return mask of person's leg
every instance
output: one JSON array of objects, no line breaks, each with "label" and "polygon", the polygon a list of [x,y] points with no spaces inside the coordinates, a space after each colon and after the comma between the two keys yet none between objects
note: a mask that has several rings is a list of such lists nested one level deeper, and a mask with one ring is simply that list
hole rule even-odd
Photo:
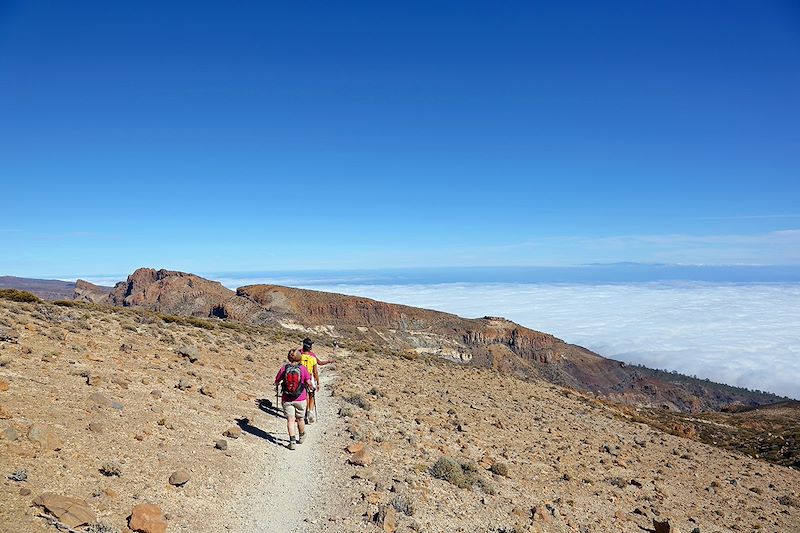
[{"label": "person's leg", "polygon": [[305,417],[305,423],[314,423],[313,415],[315,403],[315,397],[313,393],[309,393],[308,399],[308,403],[306,412]]},{"label": "person's leg", "polygon": [[289,449],[294,449],[295,445],[295,436],[297,433],[297,425],[295,420],[297,415],[296,408],[293,402],[284,402],[283,406],[287,421],[287,430],[289,437]]},{"label": "person's leg", "polygon": [[306,399],[301,402],[295,402],[296,416],[296,424],[298,428],[299,432],[298,443],[302,443],[305,437],[305,428],[304,417],[308,411],[307,412],[306,405]]}]

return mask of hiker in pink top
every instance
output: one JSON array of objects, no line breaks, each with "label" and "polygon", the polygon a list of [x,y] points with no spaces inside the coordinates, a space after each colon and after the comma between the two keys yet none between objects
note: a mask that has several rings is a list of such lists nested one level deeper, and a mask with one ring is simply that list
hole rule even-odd
[{"label": "hiker in pink top", "polygon": [[280,369],[275,378],[276,393],[280,383],[282,392],[282,405],[287,421],[287,429],[289,436],[288,449],[295,450],[295,434],[299,432],[296,442],[299,444],[303,442],[305,437],[305,426],[304,419],[308,395],[307,391],[313,391],[312,379],[308,371],[300,362],[301,358],[300,351],[296,349],[291,349],[288,354],[289,361]]}]

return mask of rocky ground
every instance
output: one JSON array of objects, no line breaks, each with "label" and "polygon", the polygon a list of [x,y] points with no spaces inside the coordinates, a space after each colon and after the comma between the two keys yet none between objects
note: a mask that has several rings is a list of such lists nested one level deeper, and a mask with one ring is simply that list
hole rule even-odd
[{"label": "rocky ground", "polygon": [[[581,532],[800,532],[800,472],[671,435],[635,421],[629,413],[553,384],[521,381],[492,370],[467,367],[416,354],[395,355],[338,349],[334,382],[325,381],[319,422],[309,427],[309,441],[292,453],[280,446],[285,438],[285,422],[272,416],[272,380],[288,349],[297,346],[304,333],[90,306],[0,301],[0,532],[56,532],[52,515],[60,515],[62,523],[84,518],[94,526],[74,525],[73,530],[103,532],[149,531],[234,532],[270,531]],[[46,493],[80,500],[64,502]],[[319,344],[320,351],[330,356],[332,349]],[[322,371],[333,379],[330,365]]]},{"label": "rocky ground", "polygon": [[[568,390],[547,384],[518,381],[487,370],[464,367],[434,359],[408,360],[359,354],[340,363],[341,375],[361,374],[368,368],[373,379],[341,380],[336,393],[348,404],[343,410],[349,434],[368,448],[373,464],[356,468],[358,486],[365,496],[356,512],[372,518],[389,509],[400,530],[437,531],[476,531],[607,532],[676,531],[687,532],[767,531],[780,533],[800,531],[800,472],[668,434],[628,419],[623,412]],[[654,522],[669,522],[670,528],[655,529]]]},{"label": "rocky ground", "polygon": [[[242,526],[272,507],[255,484],[280,469],[273,468],[284,449],[275,447],[264,432],[274,432],[274,418],[258,404],[273,393],[272,381],[289,348],[299,346],[299,339],[279,331],[251,328],[230,329],[196,321],[194,325],[141,312],[0,301],[0,351],[0,529],[3,533],[56,531],[43,507],[32,505],[33,499],[47,492],[81,500],[72,511],[89,511],[94,532],[130,531],[128,518],[138,504],[157,504],[170,531],[254,531]],[[157,519],[147,530],[158,531]],[[285,434],[283,419],[277,427]],[[61,520],[69,525],[70,515]],[[301,475],[294,482],[301,487]]]}]

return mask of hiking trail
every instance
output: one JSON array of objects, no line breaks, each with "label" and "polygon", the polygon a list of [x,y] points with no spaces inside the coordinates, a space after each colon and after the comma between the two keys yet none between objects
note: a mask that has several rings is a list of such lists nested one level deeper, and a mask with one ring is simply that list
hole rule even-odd
[{"label": "hiking trail", "polygon": [[336,379],[334,369],[325,369],[321,376],[322,388],[318,396],[317,421],[306,426],[306,439],[293,450],[287,450],[288,436],[285,419],[264,411],[253,424],[268,434],[270,438],[261,437],[255,448],[253,468],[250,476],[251,480],[239,516],[239,527],[233,530],[243,533],[264,533],[276,531],[283,533],[306,533],[310,531],[324,531],[332,529],[329,520],[342,512],[342,496],[337,488],[342,486],[341,471],[334,456],[339,452],[335,436],[338,417],[336,401],[330,396],[329,385]]}]

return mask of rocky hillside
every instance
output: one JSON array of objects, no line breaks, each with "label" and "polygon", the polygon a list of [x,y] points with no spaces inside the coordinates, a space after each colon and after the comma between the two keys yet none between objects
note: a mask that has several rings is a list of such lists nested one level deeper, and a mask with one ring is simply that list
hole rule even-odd
[{"label": "rocky hillside", "polygon": [[[209,322],[157,315],[146,311],[104,307],[81,303],[23,303],[0,298],[0,513],[0,530],[4,533],[56,533],[54,518],[78,530],[99,533],[131,532],[129,519],[140,504],[155,505],[154,524],[162,520],[173,531],[217,532],[226,531],[245,533],[244,523],[258,502],[255,488],[271,464],[265,460],[265,446],[274,447],[253,428],[272,428],[257,401],[270,397],[271,381],[287,350],[299,344],[299,334],[266,328],[226,327]],[[135,531],[149,532],[164,531],[155,525]],[[85,519],[90,528],[78,527]],[[72,511],[62,515],[64,505]]]},{"label": "rocky hillside", "polygon": [[[310,332],[276,326],[259,326],[82,303],[19,302],[0,298],[0,531],[12,533],[55,533],[58,529],[102,533],[191,531],[201,533],[268,531],[266,524],[281,524],[280,531],[333,532],[623,533],[800,532],[800,472],[654,429],[636,419],[637,410],[624,410],[584,394],[534,378],[522,380],[492,369],[451,362],[436,355],[402,353],[342,337],[338,349],[319,338],[316,351],[337,360],[333,385],[325,385],[320,422],[308,427],[312,438],[297,453],[284,450],[285,424],[272,416],[271,381],[287,350]],[[296,509],[276,508],[271,495],[310,492],[296,488],[313,482],[314,505]],[[310,452],[323,467],[309,477],[290,474],[307,471]],[[331,378],[331,365],[322,374]]]},{"label": "rocky hillside", "polygon": [[75,283],[56,280],[48,280],[16,277],[12,276],[0,276],[0,289],[16,289],[30,292],[45,300],[67,300],[72,299],[75,287]]},{"label": "rocky hillside", "polygon": [[602,395],[616,401],[650,407],[692,412],[718,409],[735,402],[747,405],[759,405],[779,401],[778,397],[710,383],[689,386],[669,373],[635,368],[601,356],[582,347],[569,344],[551,335],[529,329],[502,318],[492,317],[469,319],[442,312],[380,302],[366,298],[270,285],[243,286],[234,293],[218,283],[190,274],[163,270],[139,269],[124,282],[118,283],[106,301],[112,305],[141,308],[166,313],[197,317],[226,319],[257,325],[270,324],[360,341],[366,346],[378,346],[412,354],[428,354],[463,363],[506,370],[522,377],[543,379],[552,383]]}]

